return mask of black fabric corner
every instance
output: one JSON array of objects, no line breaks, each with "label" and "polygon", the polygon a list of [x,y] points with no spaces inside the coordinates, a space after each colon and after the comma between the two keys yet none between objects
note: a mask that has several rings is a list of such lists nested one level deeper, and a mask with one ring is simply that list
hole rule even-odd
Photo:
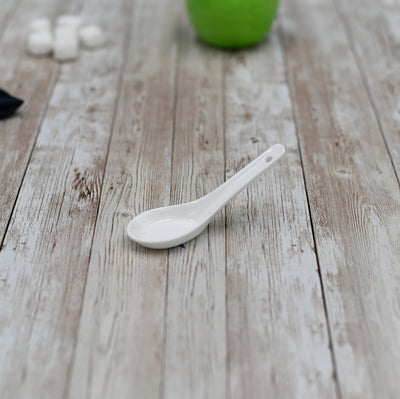
[{"label": "black fabric corner", "polygon": [[0,89],[0,119],[4,119],[10,116],[22,105],[24,101],[15,97],[12,96],[4,90]]}]

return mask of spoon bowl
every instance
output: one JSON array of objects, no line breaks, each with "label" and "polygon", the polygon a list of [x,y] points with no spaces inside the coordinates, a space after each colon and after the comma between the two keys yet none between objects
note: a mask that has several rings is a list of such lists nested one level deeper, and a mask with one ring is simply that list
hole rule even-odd
[{"label": "spoon bowl", "polygon": [[128,224],[127,233],[130,238],[143,246],[150,248],[169,248],[180,245],[184,242],[188,241],[201,233],[208,223],[208,220],[201,219],[200,213],[193,210],[196,201],[188,203],[153,209],[142,213],[136,217]]},{"label": "spoon bowl", "polygon": [[127,234],[131,239],[145,247],[159,249],[177,246],[192,239],[202,232],[208,224],[210,220],[227,202],[276,161],[284,154],[285,150],[282,145],[276,144],[270,148],[227,181],[213,191],[201,198],[187,203],[159,208],[154,209],[141,213],[130,221],[127,228]]}]

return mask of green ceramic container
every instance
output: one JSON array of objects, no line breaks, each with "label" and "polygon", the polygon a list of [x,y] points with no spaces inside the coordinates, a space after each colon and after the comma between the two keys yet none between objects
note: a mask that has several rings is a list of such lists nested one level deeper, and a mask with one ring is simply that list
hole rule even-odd
[{"label": "green ceramic container", "polygon": [[190,19],[199,37],[209,44],[220,47],[227,48],[240,48],[250,46],[259,42],[269,30],[276,15],[278,6],[279,0],[186,0],[187,8]]}]

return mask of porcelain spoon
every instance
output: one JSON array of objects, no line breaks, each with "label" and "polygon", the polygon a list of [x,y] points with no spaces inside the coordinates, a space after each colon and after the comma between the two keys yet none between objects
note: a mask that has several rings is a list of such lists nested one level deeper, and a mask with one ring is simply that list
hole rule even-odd
[{"label": "porcelain spoon", "polygon": [[280,143],[272,146],[232,177],[213,191],[201,198],[188,203],[158,208],[141,213],[130,221],[127,228],[127,234],[131,239],[145,247],[161,249],[177,246],[192,239],[202,232],[208,224],[210,220],[225,204],[275,162],[284,154],[285,149]]}]

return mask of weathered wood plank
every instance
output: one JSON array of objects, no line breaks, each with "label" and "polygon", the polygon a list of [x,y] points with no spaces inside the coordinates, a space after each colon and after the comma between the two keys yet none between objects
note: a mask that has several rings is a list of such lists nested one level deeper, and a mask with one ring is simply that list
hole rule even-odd
[{"label": "weathered wood plank", "polygon": [[358,68],[343,27],[332,3],[327,1],[319,6],[300,5],[293,0],[282,5],[284,23],[282,28],[295,107],[295,112],[319,261],[324,284],[328,313],[332,329],[333,346],[338,368],[339,383],[344,398],[394,398],[400,396],[400,320],[398,287],[400,283],[399,259],[400,255],[400,192],[395,174]]},{"label": "weathered wood plank", "polygon": [[1,4],[0,23],[0,40],[2,36],[14,14],[18,8],[22,0],[2,0]]},{"label": "weathered wood plank", "polygon": [[174,1],[137,0],[132,22],[131,42],[108,159],[86,288],[75,360],[73,366],[69,397],[106,398],[158,398],[161,374],[165,297],[167,275],[168,251],[147,250],[129,241],[125,230],[132,216],[150,208],[169,204],[170,197],[171,163],[174,105],[176,58],[176,5]]},{"label": "weathered wood plank", "polygon": [[25,0],[20,6],[17,13],[11,18],[0,42],[0,65],[1,87],[15,95],[24,99],[25,103],[16,116],[0,122],[0,184],[2,191],[0,198],[0,243],[3,239],[6,229],[26,168],[41,123],[48,104],[48,99],[52,91],[58,75],[59,67],[57,63],[50,58],[33,58],[26,53],[24,41],[26,33],[26,26],[32,19],[42,16],[54,17],[59,13],[71,12],[76,6],[74,1],[64,1],[58,0],[50,3],[31,0]]},{"label": "weathered wood plank", "polygon": [[[220,214],[199,237],[186,244],[186,249],[178,248],[170,251],[168,275],[166,333],[164,397],[173,399],[178,398],[225,398],[226,372],[225,274],[225,227],[224,218]],[[191,201],[204,195],[224,182],[223,88],[222,53],[204,45],[195,39],[193,31],[182,19],[179,40],[180,48],[179,55],[177,97],[172,173],[171,202],[176,203]]]},{"label": "weathered wood plank", "polygon": [[[0,256],[1,293],[0,300],[1,327],[0,338],[2,345],[0,356],[0,390],[4,398],[57,398],[62,397],[68,381],[70,363],[73,356],[92,239],[96,218],[103,173],[115,107],[124,52],[124,29],[128,27],[129,1],[121,0],[114,3],[110,10],[106,1],[95,0],[86,2],[82,15],[104,24],[109,20],[120,22],[106,26],[111,45],[99,51],[82,53],[78,62],[63,65],[58,83],[53,94],[25,176]],[[23,114],[22,123],[27,123]]]},{"label": "weathered wood plank", "polygon": [[279,142],[286,146],[287,152],[282,159],[227,206],[227,226],[226,235],[228,331],[230,398],[251,398],[272,397],[287,398],[316,397],[335,398],[335,388],[327,328],[305,190],[289,93],[285,78],[285,69],[275,29],[259,47],[227,56],[226,73],[226,165],[228,178],[271,145]]},{"label": "weathered wood plank", "polygon": [[338,1],[339,10],[348,30],[353,50],[358,61],[358,65],[365,79],[374,108],[396,171],[398,180],[400,181],[400,55],[400,1],[391,6],[385,5],[380,2],[370,1],[366,2],[356,1],[348,2]]}]

